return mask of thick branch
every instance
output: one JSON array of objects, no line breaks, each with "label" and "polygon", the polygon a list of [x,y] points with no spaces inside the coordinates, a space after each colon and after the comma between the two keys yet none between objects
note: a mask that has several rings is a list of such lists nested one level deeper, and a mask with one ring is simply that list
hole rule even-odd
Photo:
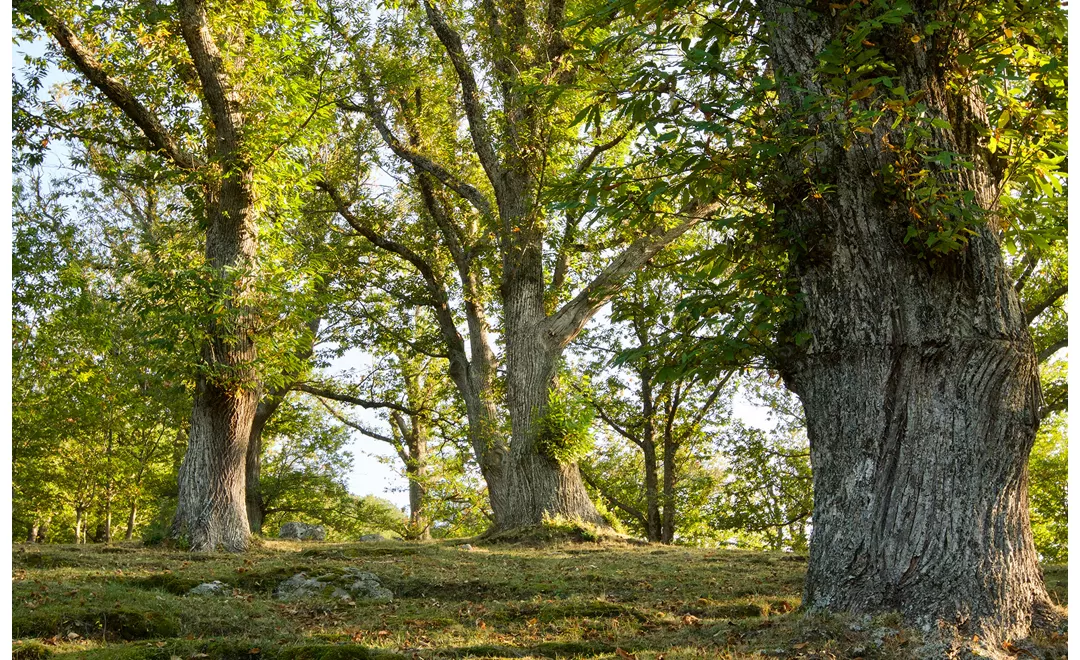
[{"label": "thick branch", "polygon": [[1027,312],[1026,319],[1028,324],[1032,323],[1040,314],[1068,293],[1068,285],[1064,284],[1051,292],[1043,299],[1036,304]]},{"label": "thick branch", "polygon": [[1058,352],[1059,350],[1068,346],[1068,338],[1064,337],[1053,343],[1038,353],[1038,362],[1041,364]]},{"label": "thick branch", "polygon": [[476,153],[495,191],[497,199],[503,197],[503,184],[500,164],[496,155],[490,129],[487,123],[478,88],[474,74],[465,54],[460,36],[447,22],[445,16],[428,1],[424,0],[424,7],[428,20],[450,57],[462,88],[462,99],[469,125],[470,133]]},{"label": "thick branch", "polygon": [[580,471],[585,481],[596,490],[606,499],[617,507],[638,520],[643,527],[647,527],[647,518],[639,509],[621,500],[597,482],[585,468],[581,466]]},{"label": "thick branch", "polygon": [[224,62],[210,29],[204,0],[179,0],[180,20],[181,31],[199,78],[206,103],[213,120],[218,153],[224,156],[233,156],[239,147],[243,120],[237,104],[234,91],[228,88]]},{"label": "thick branch", "polygon": [[369,409],[388,409],[410,414],[417,414],[415,410],[392,402],[368,400],[332,390],[316,385],[302,383],[297,385],[296,389],[321,398],[329,399]]},{"label": "thick branch", "polygon": [[1021,293],[1029,276],[1033,273],[1038,263],[1038,257],[1036,252],[1032,251],[1027,253],[1021,263],[1022,267],[1022,271],[1015,284],[1014,288],[1017,294]]},{"label": "thick branch", "polygon": [[377,440],[393,445],[397,450],[398,444],[394,439],[378,433],[367,428],[350,420],[320,398],[320,402],[328,412],[339,421],[349,427],[354,429],[371,438]]},{"label": "thick branch", "polygon": [[194,155],[182,149],[156,116],[132,94],[125,85],[108,74],[103,66],[67,25],[37,3],[16,1],[15,8],[40,24],[55,38],[67,57],[95,88],[102,92],[110,101],[138,126],[149,141],[179,167],[185,170],[196,170],[204,164]]},{"label": "thick branch", "polygon": [[492,209],[490,203],[481,191],[474,186],[462,181],[448,170],[428,157],[413,150],[404,144],[395,136],[387,123],[385,116],[377,108],[371,98],[367,98],[364,106],[342,101],[337,102],[339,107],[350,112],[361,112],[370,118],[386,144],[396,155],[420,170],[431,175],[471,204],[484,216],[492,216]]},{"label": "thick branch", "polygon": [[554,315],[547,320],[547,336],[553,347],[562,348],[573,340],[596,311],[620,290],[627,279],[642,268],[657,253],[702,221],[721,205],[716,202],[694,208],[689,218],[677,226],[657,236],[648,236],[636,240],[619,255],[591,282],[573,299],[567,303]]}]

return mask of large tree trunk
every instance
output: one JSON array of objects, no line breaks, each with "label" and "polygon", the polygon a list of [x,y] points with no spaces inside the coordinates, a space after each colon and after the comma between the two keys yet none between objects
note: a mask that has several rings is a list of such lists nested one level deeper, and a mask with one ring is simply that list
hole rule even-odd
[{"label": "large tree trunk", "polygon": [[26,543],[30,544],[35,543],[38,537],[39,524],[37,520],[36,520],[29,525],[26,539]]},{"label": "large tree trunk", "polygon": [[507,357],[508,405],[511,422],[511,443],[509,457],[507,491],[507,510],[503,519],[495,521],[499,528],[508,529],[542,523],[546,517],[562,517],[595,524],[605,524],[589,498],[576,463],[561,463],[553,458],[539,453],[537,445],[537,423],[547,411],[549,390],[554,376],[560,351],[549,346],[543,337],[542,277],[535,280],[519,275],[508,283],[504,309],[507,325]]},{"label": "large tree trunk", "polygon": [[[879,122],[870,136],[846,135],[824,115],[808,119],[818,132],[808,157],[793,152],[782,165],[796,179],[812,160],[811,177],[836,191],[819,200],[798,189],[776,200],[779,217],[807,246],[791,253],[792,266],[806,305],[790,331],[807,330],[813,335],[807,347],[784,346],[780,365],[785,382],[803,401],[808,426],[815,495],[810,555],[803,602],[807,607],[866,612],[898,610],[914,623],[935,625],[968,641],[977,633],[989,649],[1028,633],[1033,617],[1049,603],[1034,550],[1027,511],[1027,459],[1039,421],[1040,392],[1033,346],[991,228],[980,225],[964,250],[930,260],[903,244],[905,230],[917,220],[881,186],[881,172],[892,157],[881,145],[891,121]],[[979,99],[950,93],[944,81],[946,63],[934,51],[933,37],[916,45],[902,29],[869,37],[880,45],[909,93],[925,92],[924,102],[954,129],[933,131],[937,146],[972,157],[976,169],[942,184],[974,191],[978,202],[987,208],[996,193],[975,128],[986,123]],[[796,77],[798,87],[789,87],[785,101],[800,108],[805,90],[822,91],[815,75],[820,49],[845,26],[810,10],[789,11],[779,4],[771,6],[773,62],[779,74]],[[891,144],[904,144],[903,127],[887,136]],[[920,24],[929,19],[916,14],[910,20]]]},{"label": "large tree trunk", "polygon": [[224,287],[232,289],[227,297],[236,307],[225,312],[235,318],[213,321],[202,354],[204,368],[215,373],[198,376],[190,427],[188,448],[180,468],[178,509],[173,525],[173,535],[185,538],[194,551],[212,551],[220,548],[237,553],[247,548],[250,534],[246,505],[245,474],[248,443],[259,398],[252,369],[255,351],[249,314],[238,301],[250,283],[246,277],[231,283],[229,269],[248,267],[255,255],[255,249],[249,169],[226,178],[218,201],[215,191],[208,190],[209,205],[210,225],[207,235],[206,256]]}]

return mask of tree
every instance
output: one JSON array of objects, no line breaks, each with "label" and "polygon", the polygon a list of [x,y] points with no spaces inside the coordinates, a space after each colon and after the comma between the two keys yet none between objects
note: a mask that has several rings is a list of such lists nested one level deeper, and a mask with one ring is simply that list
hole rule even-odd
[{"label": "tree", "polygon": [[[913,3],[732,3],[719,7],[661,2],[633,5],[639,29],[626,32],[656,48],[621,86],[627,114],[659,107],[643,121],[659,135],[641,146],[639,159],[680,175],[678,194],[717,194],[726,198],[732,212],[716,224],[728,236],[705,275],[719,282],[710,302],[696,306],[702,316],[727,315],[737,331],[699,348],[688,362],[711,368],[757,346],[804,405],[814,478],[813,536],[803,602],[810,607],[867,612],[899,610],[911,621],[940,627],[946,644],[967,646],[976,634],[987,649],[1056,618],[1041,580],[1027,512],[1027,463],[1042,407],[1034,345],[1001,253],[1002,239],[1029,247],[1041,234],[1035,205],[1003,203],[1036,188],[1039,201],[1062,195],[1059,167],[1064,158],[1064,14],[1056,3],[963,6]],[[600,204],[628,204],[618,190],[629,169],[597,175],[593,187]],[[596,20],[607,20],[630,5],[617,2]],[[680,53],[679,66],[670,66],[672,49]],[[655,195],[674,194],[654,186]]]},{"label": "tree", "polygon": [[[644,481],[636,474],[620,476],[643,485],[643,492],[630,498],[604,495],[609,502],[635,519],[649,541],[672,543],[687,511],[678,507],[677,491],[685,490],[679,482],[691,472],[711,433],[715,433],[727,408],[725,390],[733,374],[731,370],[713,379],[701,373],[681,373],[679,367],[685,348],[679,338],[688,324],[674,309],[681,288],[674,265],[693,248],[682,246],[663,263],[658,263],[649,272],[636,275],[611,305],[611,329],[589,334],[589,344],[605,347],[601,360],[621,362],[606,379],[591,388],[597,392],[589,399],[602,423],[641,451]],[[610,493],[600,477],[585,475],[590,484],[602,493]],[[596,365],[589,371],[599,374],[605,365]],[[644,502],[643,508],[633,505],[634,500]]]},{"label": "tree", "polygon": [[[201,345],[187,451],[179,478],[179,499],[173,534],[187,538],[194,550],[244,550],[249,534],[245,506],[244,458],[257,402],[255,341],[261,324],[254,303],[257,274],[257,225],[263,211],[257,199],[282,201],[275,171],[295,173],[289,152],[317,133],[312,125],[321,108],[319,78],[310,74],[319,65],[309,45],[309,17],[292,9],[283,13],[264,5],[242,15],[220,10],[212,16],[204,0],[186,0],[174,6],[142,5],[111,13],[89,6],[52,7],[40,2],[20,1],[15,6],[21,36],[32,39],[37,25],[57,44],[68,68],[82,77],[73,87],[87,103],[67,113],[57,105],[46,109],[40,123],[57,125],[65,137],[154,154],[160,169],[185,186],[192,218],[205,227],[204,263],[195,269],[206,293],[200,308]],[[205,114],[193,118],[192,108]]]},{"label": "tree", "polygon": [[[356,96],[339,105],[368,119],[395,157],[410,169],[433,227],[435,244],[419,249],[354,214],[351,202],[330,180],[322,185],[352,229],[380,248],[397,255],[420,275],[423,291],[438,320],[450,358],[450,372],[468,406],[477,458],[486,479],[497,526],[507,528],[536,524],[549,515],[601,522],[573,462],[563,462],[538,450],[537,431],[549,408],[549,393],[562,352],[599,308],[658,252],[704,218],[715,208],[710,199],[656,215],[629,232],[616,220],[616,254],[605,266],[585,269],[593,279],[573,283],[568,265],[598,235],[584,230],[588,217],[573,211],[559,218],[548,211],[550,201],[567,202],[572,198],[554,189],[571,183],[628,136],[617,126],[600,127],[586,150],[576,149],[582,136],[574,117],[582,98],[560,84],[580,85],[594,73],[577,66],[572,56],[574,32],[567,27],[568,13],[586,8],[554,0],[536,10],[517,3],[484,2],[474,10],[480,20],[466,22],[426,1],[417,11],[404,11],[404,27],[385,20],[382,38],[368,44],[362,31],[349,31],[348,24],[366,24],[364,15],[336,15],[331,25],[351,51]],[[453,104],[422,102],[424,81],[421,67],[378,68],[385,52],[396,63],[419,60],[453,76]],[[449,305],[453,301],[437,263],[447,256],[458,278],[472,349],[468,354]],[[497,434],[496,401],[490,396],[497,367],[505,368],[505,410],[510,422],[509,442]],[[498,363],[489,342],[489,302],[497,302],[505,351]],[[498,287],[493,294],[479,291],[479,269],[487,267]],[[466,144],[456,139],[461,116],[470,128]],[[466,53],[465,41],[484,45],[473,53]],[[417,22],[424,27],[423,37],[412,39]],[[561,232],[548,227],[561,221]],[[477,73],[490,72],[490,82]]]}]

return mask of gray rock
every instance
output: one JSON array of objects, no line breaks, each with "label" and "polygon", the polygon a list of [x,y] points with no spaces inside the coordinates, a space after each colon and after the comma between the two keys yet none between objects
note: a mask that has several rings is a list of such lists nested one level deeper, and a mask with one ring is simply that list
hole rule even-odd
[{"label": "gray rock", "polygon": [[457,546],[457,548],[463,551],[470,552],[473,550],[473,546],[470,544],[465,543],[467,544],[462,544]]},{"label": "gray rock", "polygon": [[378,542],[387,541],[388,539],[381,534],[366,534],[359,537],[358,541],[363,542]]},{"label": "gray rock", "polygon": [[198,585],[187,592],[187,595],[214,595],[226,593],[228,586],[221,582],[216,580],[211,582]]},{"label": "gray rock", "polygon": [[310,577],[305,573],[300,573],[279,584],[274,591],[274,598],[285,601],[291,601],[321,598],[344,601],[391,602],[393,597],[392,592],[381,585],[378,577],[374,574],[349,567],[340,572],[333,572]]},{"label": "gray rock", "polygon": [[280,529],[279,534],[279,538],[285,539],[302,540],[310,540],[321,541],[325,540],[325,528],[320,525],[312,525],[302,522],[294,521],[283,524]]}]

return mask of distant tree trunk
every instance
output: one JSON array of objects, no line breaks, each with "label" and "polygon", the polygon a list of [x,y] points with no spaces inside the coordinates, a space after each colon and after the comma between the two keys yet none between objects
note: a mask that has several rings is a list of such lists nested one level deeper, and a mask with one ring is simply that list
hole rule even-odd
[{"label": "distant tree trunk", "polygon": [[75,529],[75,540],[76,544],[81,544],[85,542],[84,533],[84,521],[85,507],[76,507],[75,510],[76,514]]},{"label": "distant tree trunk", "polygon": [[[808,607],[863,612],[898,610],[913,622],[945,625],[969,641],[974,634],[995,651],[1003,640],[1027,636],[1034,617],[1050,612],[1032,539],[1027,508],[1027,460],[1039,422],[1040,391],[1034,350],[992,228],[978,225],[965,248],[933,260],[918,256],[904,243],[905,229],[918,221],[880,181],[893,156],[882,144],[904,145],[906,127],[890,130],[890,120],[877,123],[872,134],[860,137],[823,115],[808,119],[817,132],[810,156],[792,152],[780,164],[797,181],[810,161],[815,182],[835,191],[818,200],[797,189],[775,200],[776,212],[805,249],[793,249],[790,258],[806,306],[792,329],[811,332],[809,344],[784,346],[781,361],[783,380],[800,396],[806,413],[814,481],[813,529],[803,603]],[[915,40],[938,7],[934,5],[923,14],[917,9],[906,24],[872,36],[910,95],[920,94],[934,116],[946,119],[953,128],[933,130],[935,146],[973,159],[976,168],[952,173],[942,186],[972,191],[978,204],[989,209],[998,191],[978,136],[986,126],[985,109],[977,93],[955,91],[947,78],[951,63],[937,34]],[[817,71],[821,49],[844,29],[843,23],[809,8],[792,12],[786,3],[768,3],[772,59],[778,74],[795,78],[784,99],[791,107],[808,107],[804,94],[823,92]]]},{"label": "distant tree trunk", "polygon": [[427,516],[425,503],[426,493],[425,480],[427,476],[427,442],[425,437],[418,433],[417,437],[410,442],[409,451],[409,459],[406,464],[406,472],[409,483],[410,509],[410,526],[420,531],[419,538],[424,540],[431,539],[430,522]]},{"label": "distant tree trunk", "polygon": [[662,542],[661,501],[658,474],[659,468],[655,442],[650,440],[643,442],[642,447],[645,471],[645,484],[647,511],[646,526],[646,537],[651,542]]},{"label": "distant tree trunk", "polygon": [[49,526],[51,522],[51,516],[41,522],[37,534],[37,543],[46,543],[48,539]]},{"label": "distant tree trunk", "polygon": [[36,518],[29,526],[27,535],[26,539],[26,543],[31,544],[36,542],[38,537],[39,524]]},{"label": "distant tree trunk", "polygon": [[132,540],[136,522],[137,508],[137,503],[135,498],[132,498],[130,506],[125,535],[125,540],[129,541]]},{"label": "distant tree trunk", "polygon": [[111,502],[112,496],[107,496],[104,508],[104,515],[102,535],[102,541],[107,544],[111,543],[112,533],[111,527],[112,509]]},{"label": "distant tree trunk", "polygon": [[284,399],[284,392],[272,392],[261,400],[257,406],[249,436],[245,461],[245,499],[249,528],[252,534],[261,534],[265,517],[265,507],[260,486],[261,472],[262,438],[265,427]]},{"label": "distant tree trunk", "polygon": [[676,461],[677,445],[670,436],[670,432],[666,432],[663,445],[664,458],[663,463],[663,518],[661,540],[664,544],[674,543],[676,508],[675,488],[677,475],[676,470]]}]

